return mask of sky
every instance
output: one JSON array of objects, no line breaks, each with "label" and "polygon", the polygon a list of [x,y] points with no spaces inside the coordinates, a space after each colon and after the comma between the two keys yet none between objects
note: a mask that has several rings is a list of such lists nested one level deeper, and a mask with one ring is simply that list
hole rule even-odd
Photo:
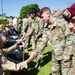
[{"label": "sky", "polygon": [[[2,0],[3,2],[3,13],[6,13],[7,16],[19,16],[20,15],[20,11],[22,7],[27,5],[30,4],[36,4],[40,7],[38,8],[47,7],[48,7],[52,10],[50,11],[61,9],[62,10],[68,7],[69,6],[71,6],[74,2],[75,4],[75,0]],[[2,13],[2,9],[1,0],[0,1],[0,15]]]}]

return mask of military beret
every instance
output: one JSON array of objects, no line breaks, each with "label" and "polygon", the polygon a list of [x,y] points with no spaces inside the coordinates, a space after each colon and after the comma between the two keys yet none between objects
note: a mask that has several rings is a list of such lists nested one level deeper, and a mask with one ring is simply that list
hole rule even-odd
[{"label": "military beret", "polygon": [[11,15],[10,18],[13,18]]},{"label": "military beret", "polygon": [[70,7],[65,9],[62,15],[65,20],[69,22],[70,19],[74,16],[75,16],[75,2],[74,4],[70,6]]},{"label": "military beret", "polygon": [[43,7],[43,9],[42,7],[38,13],[38,16],[41,16],[44,11],[46,7]]}]

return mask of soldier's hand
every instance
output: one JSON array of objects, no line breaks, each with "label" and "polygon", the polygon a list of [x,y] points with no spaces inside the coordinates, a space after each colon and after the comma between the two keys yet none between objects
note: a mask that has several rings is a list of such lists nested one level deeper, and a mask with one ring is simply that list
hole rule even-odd
[{"label": "soldier's hand", "polygon": [[37,57],[38,53],[39,52],[32,52],[30,56],[30,58],[34,59],[35,58]]},{"label": "soldier's hand", "polygon": [[25,37],[21,37],[18,41],[17,43],[19,44],[20,43],[26,40],[26,38]]},{"label": "soldier's hand", "polygon": [[65,56],[63,56],[63,61],[66,62],[70,60],[71,59]]},{"label": "soldier's hand", "polygon": [[34,38],[35,41],[37,41],[37,38]]},{"label": "soldier's hand", "polygon": [[23,36],[26,37],[26,33],[24,32],[23,31]]},{"label": "soldier's hand", "polygon": [[18,46],[21,48],[25,47],[25,43],[23,42],[22,41],[22,45]]},{"label": "soldier's hand", "polygon": [[38,54],[38,52],[32,52],[30,56],[26,61],[28,62],[26,63],[32,62],[30,61],[34,60],[34,58],[36,58]]},{"label": "soldier's hand", "polygon": [[22,38],[21,36],[22,42],[26,40],[26,37],[24,35]]}]

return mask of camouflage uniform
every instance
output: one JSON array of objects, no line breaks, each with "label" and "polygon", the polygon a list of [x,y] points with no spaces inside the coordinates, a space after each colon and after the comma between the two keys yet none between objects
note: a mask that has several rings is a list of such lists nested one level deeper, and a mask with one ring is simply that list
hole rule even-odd
[{"label": "camouflage uniform", "polygon": [[45,28],[43,34],[42,40],[38,45],[36,49],[37,50],[41,53],[42,51],[45,47],[48,41],[49,40],[50,40],[52,48],[52,75],[60,75],[62,71],[62,75],[67,75],[67,71],[70,69],[71,65],[71,61],[65,62],[62,61],[63,54],[65,49],[66,42],[65,41],[66,36],[68,35],[70,30],[69,29],[68,24],[67,26],[67,22],[66,22],[62,19],[55,19],[55,22],[52,24],[48,24],[48,27]]},{"label": "camouflage uniform", "polygon": [[[37,43],[40,37],[39,37],[41,34],[43,27],[43,23],[39,17],[35,17],[37,18],[34,20],[33,20],[31,32],[32,32],[32,49],[35,50]],[[36,38],[37,38],[37,40],[33,40]]]},{"label": "camouflage uniform", "polygon": [[15,46],[12,46],[6,49],[1,49],[0,52],[2,55],[2,59],[3,57],[5,61],[6,62],[2,64],[3,71],[2,75],[10,75],[11,71],[18,71],[24,69],[22,68],[27,68],[28,66],[27,67],[27,63],[28,62],[24,61],[20,63],[16,64],[15,63],[8,60],[6,56],[14,51],[13,48]]},{"label": "camouflage uniform", "polygon": [[11,18],[8,19],[9,26],[13,25],[13,19]]},{"label": "camouflage uniform", "polygon": [[23,25],[22,23],[22,32],[26,32],[27,24],[27,20],[29,19],[25,18],[22,20]]},{"label": "camouflage uniform", "polygon": [[36,17],[36,20],[32,19],[27,20],[27,22],[25,24],[25,28],[24,29],[28,28],[26,32],[26,36],[27,38],[31,36],[32,36],[32,48],[34,51],[36,44],[36,40],[35,42],[34,38],[38,38],[41,34],[43,27],[43,23],[40,18]]},{"label": "camouflage uniform", "polygon": [[26,39],[25,44],[26,44],[25,48],[28,48],[29,42],[31,35],[32,32],[31,32],[33,20],[30,18],[28,18],[26,22],[24,24],[22,28],[22,33],[23,31],[26,35]]},{"label": "camouflage uniform", "polygon": [[67,36],[66,41],[67,45],[66,43],[67,46],[66,49],[64,53],[69,59],[72,59],[72,68],[69,70],[68,75],[75,75],[75,49],[74,51],[75,47],[75,33],[71,32],[71,34]]},{"label": "camouflage uniform", "polygon": [[22,19],[18,18],[18,28],[21,34],[22,26]]}]

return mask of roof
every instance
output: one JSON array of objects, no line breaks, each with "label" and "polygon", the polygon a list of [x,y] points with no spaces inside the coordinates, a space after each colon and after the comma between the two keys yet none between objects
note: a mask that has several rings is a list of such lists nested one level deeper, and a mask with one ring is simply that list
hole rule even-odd
[{"label": "roof", "polygon": [[62,15],[63,10],[59,10],[54,14],[52,15],[55,17],[57,17]]}]

